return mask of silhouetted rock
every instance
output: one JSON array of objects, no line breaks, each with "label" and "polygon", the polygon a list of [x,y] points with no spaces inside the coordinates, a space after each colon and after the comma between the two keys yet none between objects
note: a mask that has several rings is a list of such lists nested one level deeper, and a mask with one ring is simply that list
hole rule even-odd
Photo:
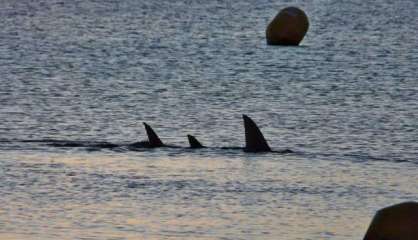
[{"label": "silhouetted rock", "polygon": [[418,203],[414,202],[406,202],[399,204],[395,205],[379,210],[374,217],[364,238],[364,240],[418,240]]},{"label": "silhouetted rock", "polygon": [[274,45],[297,45],[301,42],[309,28],[309,23],[307,15],[301,9],[294,7],[287,7],[279,12],[273,20],[269,24],[266,31],[267,44]]}]

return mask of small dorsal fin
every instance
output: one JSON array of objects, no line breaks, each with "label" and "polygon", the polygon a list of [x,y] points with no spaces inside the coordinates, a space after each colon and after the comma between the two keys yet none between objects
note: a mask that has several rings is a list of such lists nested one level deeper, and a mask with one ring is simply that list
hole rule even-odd
[{"label": "small dorsal fin", "polygon": [[204,148],[204,147],[195,137],[191,135],[187,135],[190,146],[190,148]]},{"label": "small dorsal fin", "polygon": [[146,131],[148,137],[149,147],[160,147],[164,146],[164,145],[158,136],[154,131],[148,124],[144,122],[143,124],[144,124]]},{"label": "small dorsal fin", "polygon": [[244,151],[249,152],[267,152],[271,151],[271,150],[268,144],[263,135],[258,127],[252,119],[245,115],[243,115],[244,124],[245,132],[245,139],[246,145],[244,149]]}]

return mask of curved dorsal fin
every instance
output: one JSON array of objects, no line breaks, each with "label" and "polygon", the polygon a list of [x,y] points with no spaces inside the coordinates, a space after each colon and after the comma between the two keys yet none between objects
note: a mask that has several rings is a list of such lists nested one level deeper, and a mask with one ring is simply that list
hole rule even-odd
[{"label": "curved dorsal fin", "polygon": [[148,137],[149,147],[160,147],[164,146],[164,145],[158,136],[154,131],[148,124],[144,122],[143,124],[144,124],[146,131]]},{"label": "curved dorsal fin", "polygon": [[249,152],[266,152],[271,151],[270,146],[269,148],[268,144],[263,135],[258,127],[252,119],[245,115],[243,115],[244,124],[245,132],[245,139],[246,145],[244,149],[244,151]]},{"label": "curved dorsal fin", "polygon": [[187,135],[190,146],[190,148],[204,148],[204,147],[195,137],[191,135]]}]

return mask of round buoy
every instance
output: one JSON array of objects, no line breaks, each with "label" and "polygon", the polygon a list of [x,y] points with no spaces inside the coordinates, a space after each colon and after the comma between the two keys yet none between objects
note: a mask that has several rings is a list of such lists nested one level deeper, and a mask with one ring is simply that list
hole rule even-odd
[{"label": "round buoy", "polygon": [[273,20],[269,24],[266,31],[267,44],[272,45],[297,45],[301,42],[309,28],[309,23],[308,18],[304,11],[298,8],[294,7],[287,7],[279,12]]},{"label": "round buoy", "polygon": [[374,217],[370,225],[364,238],[364,240],[397,239],[406,240],[418,240],[418,203],[414,202],[406,202],[399,204],[395,205],[379,210]]}]

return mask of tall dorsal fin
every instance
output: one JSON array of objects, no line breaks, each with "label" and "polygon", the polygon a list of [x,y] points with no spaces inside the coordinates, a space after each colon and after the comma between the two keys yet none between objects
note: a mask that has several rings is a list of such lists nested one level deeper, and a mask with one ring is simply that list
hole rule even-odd
[{"label": "tall dorsal fin", "polygon": [[143,124],[144,124],[146,131],[148,137],[149,147],[160,147],[164,146],[164,145],[158,136],[154,131],[148,124],[144,122]]},{"label": "tall dorsal fin", "polygon": [[244,124],[245,132],[245,137],[246,145],[244,149],[244,151],[249,152],[266,152],[271,151],[271,150],[268,144],[263,135],[258,127],[252,119],[245,115],[243,115]]},{"label": "tall dorsal fin", "polygon": [[190,148],[204,148],[204,147],[195,137],[191,135],[187,135],[190,146]]}]

